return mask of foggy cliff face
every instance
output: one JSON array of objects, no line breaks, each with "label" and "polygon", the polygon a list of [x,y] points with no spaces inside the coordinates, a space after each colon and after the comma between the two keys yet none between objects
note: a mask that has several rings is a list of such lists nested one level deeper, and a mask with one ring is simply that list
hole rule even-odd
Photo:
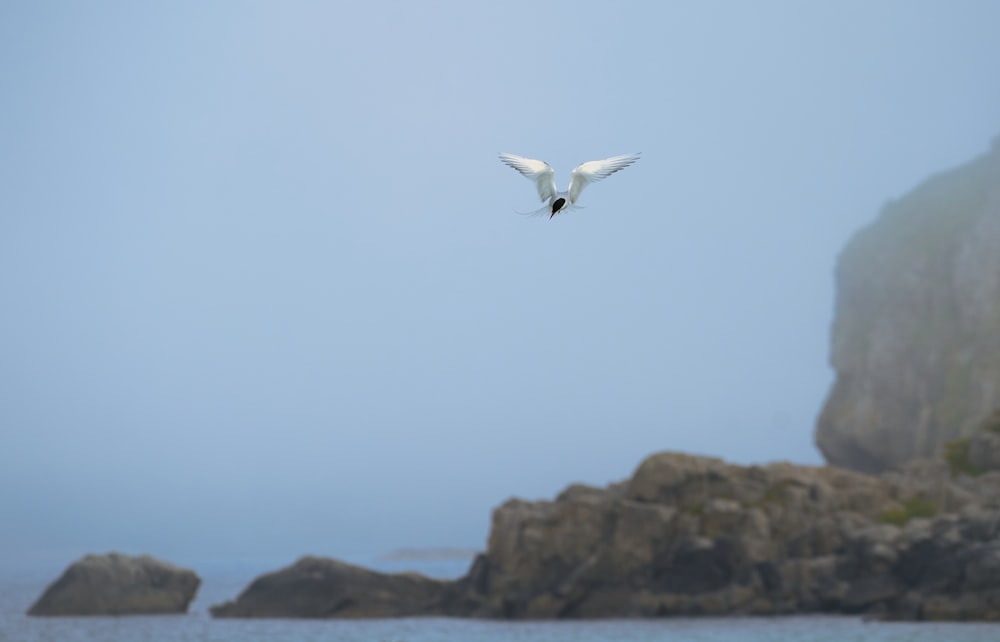
[{"label": "foggy cliff face", "polygon": [[837,296],[830,360],[838,375],[816,426],[815,441],[829,463],[872,473],[916,457],[937,456],[944,442],[967,434],[1000,403],[1000,150],[999,137],[988,154],[954,170],[933,177],[902,198],[888,205],[876,222],[858,232],[844,250],[837,265]]}]

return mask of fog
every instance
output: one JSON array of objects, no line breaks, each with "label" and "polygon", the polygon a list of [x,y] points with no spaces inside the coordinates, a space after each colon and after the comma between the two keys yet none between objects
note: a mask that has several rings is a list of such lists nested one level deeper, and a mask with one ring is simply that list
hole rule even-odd
[{"label": "fog", "polygon": [[[0,11],[0,569],[58,570],[87,552],[147,553],[195,568],[233,565],[269,571],[309,552],[369,564],[394,548],[485,547],[491,509],[511,496],[547,499],[573,481],[599,485],[625,478],[651,452],[677,450],[748,462],[822,463],[811,434],[833,374],[827,361],[837,255],[851,234],[875,218],[883,205],[931,175],[982,154],[1000,131],[1000,4],[989,2],[789,2],[558,3],[98,2],[2,3]],[[549,161],[563,190],[576,163],[640,151],[639,163],[582,192],[581,209],[547,220],[516,215],[539,206],[532,185],[496,159],[500,151]]]}]

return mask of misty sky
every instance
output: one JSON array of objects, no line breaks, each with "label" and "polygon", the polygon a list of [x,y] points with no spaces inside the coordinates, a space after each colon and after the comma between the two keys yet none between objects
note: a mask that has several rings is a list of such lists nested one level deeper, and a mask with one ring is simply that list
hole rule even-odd
[{"label": "misty sky", "polygon": [[[821,463],[811,432],[833,375],[827,361],[836,256],[851,234],[926,177],[981,155],[1000,131],[1000,2],[794,2],[398,2],[3,2],[0,16],[0,569],[37,568],[54,573],[87,552],[147,553],[196,568],[232,563],[270,571],[310,552],[366,563],[398,547],[484,547],[492,508],[511,496],[548,499],[572,481],[601,485],[627,477],[648,453],[677,449],[739,461]],[[639,163],[582,193],[583,210],[548,220],[517,216],[538,206],[532,185],[495,158],[500,150],[547,160],[563,190],[571,168],[582,161],[642,151]]]}]

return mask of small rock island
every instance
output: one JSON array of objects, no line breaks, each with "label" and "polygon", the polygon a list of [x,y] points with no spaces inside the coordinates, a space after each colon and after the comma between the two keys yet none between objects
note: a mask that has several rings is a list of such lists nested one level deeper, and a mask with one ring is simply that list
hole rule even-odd
[{"label": "small rock island", "polygon": [[278,618],[296,617],[301,618],[369,618],[414,616],[443,614],[439,608],[442,595],[450,582],[431,579],[418,574],[385,574],[330,559],[307,556],[285,569],[259,577],[235,600],[211,607],[213,617]]},{"label": "small rock island", "polygon": [[50,585],[28,611],[28,615],[39,616],[181,614],[186,612],[197,591],[201,581],[194,571],[181,568],[146,555],[134,557],[115,553],[102,555],[88,555],[70,565],[62,575]]}]

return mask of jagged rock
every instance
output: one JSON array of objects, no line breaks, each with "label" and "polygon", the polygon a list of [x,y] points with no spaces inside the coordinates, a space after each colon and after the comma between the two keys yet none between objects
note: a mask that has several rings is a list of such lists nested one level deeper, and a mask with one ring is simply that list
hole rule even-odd
[{"label": "jagged rock", "polygon": [[[721,460],[674,453],[662,453],[645,459],[628,482],[605,491],[570,489],[553,502],[510,501],[495,510],[487,555],[488,577],[478,613],[498,617],[586,617],[669,614],[775,613],[799,610],[805,593],[811,609],[819,610],[851,587],[831,575],[838,569],[825,559],[844,548],[853,528],[870,522],[881,512],[897,507],[900,490],[884,480],[832,468],[810,468],[783,463],[746,467],[730,465]],[[803,592],[800,581],[823,568],[832,576],[812,579],[816,587]],[[788,563],[795,558],[823,558],[820,564]]]},{"label": "jagged rock", "polygon": [[900,555],[892,573],[905,583],[909,591],[904,600],[887,605],[885,616],[894,619],[962,620],[1000,621],[1000,539],[1000,512],[968,510],[959,515],[947,515],[921,525],[899,543]]},{"label": "jagged rock", "polygon": [[200,584],[200,579],[193,571],[180,568],[146,555],[135,557],[114,553],[103,555],[88,555],[71,565],[40,597],[28,611],[28,615],[39,616],[160,614],[185,613]]},{"label": "jagged rock", "polygon": [[841,254],[837,268],[837,297],[832,337],[831,362],[838,375],[816,426],[815,441],[829,463],[866,472],[880,472],[911,459],[937,456],[945,442],[971,435],[980,421],[1000,404],[1000,245],[1000,137],[989,153],[959,168],[934,177],[886,208],[875,222],[857,233]]},{"label": "jagged rock", "polygon": [[211,607],[213,617],[269,618],[355,618],[394,617],[441,614],[440,600],[448,583],[415,574],[388,574],[376,572],[327,558],[304,557],[289,567],[257,578],[233,601]]},{"label": "jagged rock", "polygon": [[[907,521],[908,502],[931,495],[956,510],[984,499],[953,481],[945,465],[928,462],[878,478],[829,467],[813,468],[781,463],[767,466],[735,467],[720,460],[663,452],[646,459],[628,482],[605,490],[570,488],[554,502],[509,501],[495,511],[488,552],[480,564],[483,568],[478,614],[497,617],[582,617],[704,614],[818,612],[885,612],[910,589],[895,572],[903,545],[931,532],[912,519],[904,529],[882,522],[899,513]],[[996,495],[1000,485],[981,489],[986,496]]]},{"label": "jagged rock", "polygon": [[856,613],[900,619],[945,618],[986,620],[1000,618],[1000,476],[982,475],[972,484],[935,462],[916,462],[879,477],[828,467],[811,467],[780,463],[763,466],[735,466],[716,459],[662,452],[643,461],[629,480],[603,488],[573,485],[552,501],[509,500],[494,510],[487,552],[477,557],[465,578],[451,582],[379,574],[329,560],[305,559],[291,568],[257,579],[235,602],[211,609],[219,617],[336,617],[436,615],[508,618],[573,618],[812,613]]}]

